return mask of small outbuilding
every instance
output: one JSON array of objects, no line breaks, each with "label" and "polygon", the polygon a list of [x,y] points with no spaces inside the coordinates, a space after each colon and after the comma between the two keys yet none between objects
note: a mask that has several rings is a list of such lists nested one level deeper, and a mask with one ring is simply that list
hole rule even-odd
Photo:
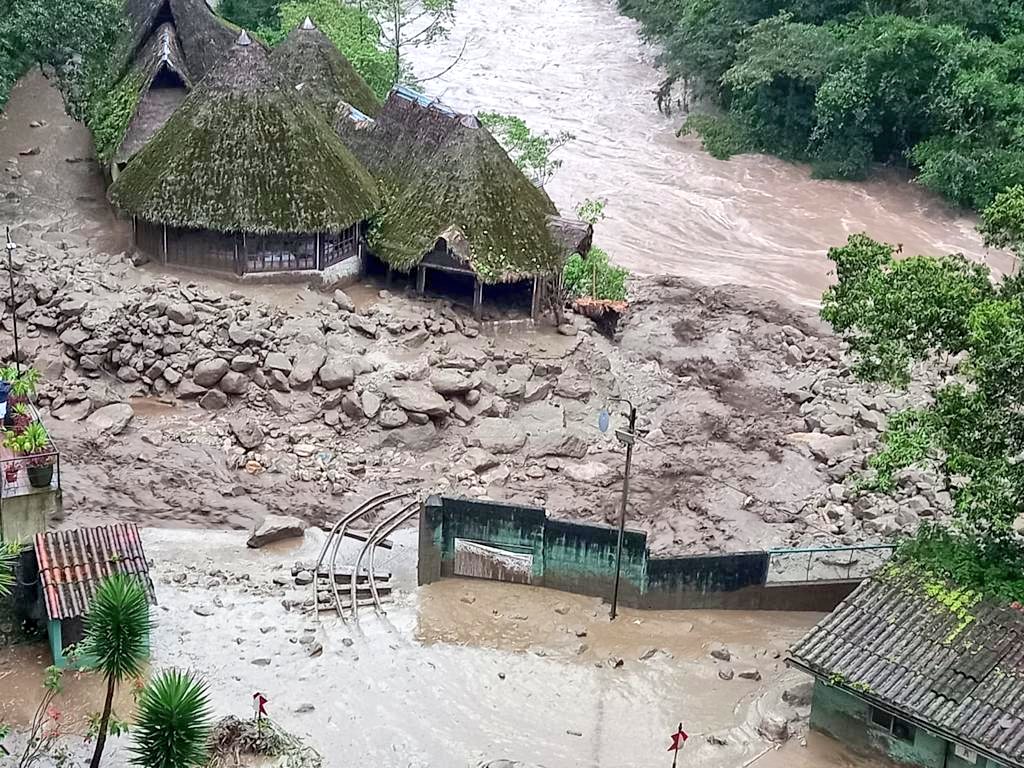
[{"label": "small outbuilding", "polygon": [[271,64],[266,50],[243,31],[234,45],[193,90],[166,123],[125,168],[108,192],[112,204],[133,219],[136,246],[163,263],[242,275],[325,270],[347,263],[342,270],[357,273],[361,262],[367,220],[380,205],[375,182],[314,107],[289,87]]},{"label": "small outbuilding", "polygon": [[156,604],[155,593],[138,528],[133,522],[73,530],[41,532],[35,536],[34,550],[38,572],[38,580],[54,664],[61,669],[70,662],[65,656],[66,648],[84,639],[84,618],[100,583],[113,574],[125,574],[137,577],[146,590],[151,603]]},{"label": "small outbuilding", "polygon": [[815,677],[810,725],[860,751],[883,754],[900,764],[936,768],[1024,768],[1024,612],[1018,604],[989,599],[937,577],[893,564],[858,588],[792,648],[787,662]]}]

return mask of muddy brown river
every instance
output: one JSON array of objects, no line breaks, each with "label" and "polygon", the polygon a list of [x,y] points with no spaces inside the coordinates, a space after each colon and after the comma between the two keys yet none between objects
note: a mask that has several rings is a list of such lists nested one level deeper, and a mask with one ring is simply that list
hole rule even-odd
[{"label": "muddy brown river", "polygon": [[[548,187],[563,212],[587,197],[607,200],[607,219],[598,226],[597,239],[618,261],[640,273],[671,273],[717,283],[734,282],[773,289],[803,303],[815,302],[828,282],[827,248],[844,242],[848,234],[864,231],[879,239],[902,244],[908,253],[961,252],[1005,270],[1010,263],[1004,254],[987,253],[974,229],[975,221],[890,172],[864,184],[811,180],[808,168],[752,154],[724,162],[710,157],[695,139],[674,136],[680,120],[659,115],[652,94],[663,76],[654,65],[657,52],[639,38],[638,24],[617,14],[614,0],[459,0],[451,38],[410,54],[425,91],[464,111],[505,111],[522,117],[536,130],[569,131],[577,138],[556,155],[565,162]],[[450,72],[431,80],[457,57],[465,44],[465,54]]]}]

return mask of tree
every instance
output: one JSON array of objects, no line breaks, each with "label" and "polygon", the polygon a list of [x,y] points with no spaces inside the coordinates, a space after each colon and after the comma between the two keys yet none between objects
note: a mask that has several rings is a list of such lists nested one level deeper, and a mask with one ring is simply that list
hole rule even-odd
[{"label": "tree", "polygon": [[132,764],[144,768],[196,768],[207,765],[209,749],[208,744],[211,728],[209,702],[206,685],[186,672],[169,670],[160,673],[145,686],[138,700],[138,711],[135,728]]},{"label": "tree", "polygon": [[537,186],[543,187],[561,166],[563,161],[552,157],[556,151],[575,138],[572,134],[564,131],[553,135],[546,132],[536,133],[531,130],[524,120],[513,115],[485,112],[477,115],[483,125],[489,129],[519,169]]},{"label": "tree", "polygon": [[99,585],[85,620],[85,638],[82,645],[82,654],[93,661],[93,670],[100,673],[106,679],[106,693],[93,755],[89,768],[99,768],[109,727],[115,690],[118,685],[126,680],[140,675],[146,662],[151,624],[147,592],[137,578],[123,574],[114,574]]},{"label": "tree", "polygon": [[979,230],[983,236],[986,246],[1010,249],[1018,259],[1024,257],[1024,186],[1017,185],[1003,191],[996,196],[992,204],[983,211]]},{"label": "tree", "polygon": [[217,12],[222,16],[240,27],[252,31],[256,31],[260,29],[277,27],[280,22],[279,0],[222,0],[217,7]]},{"label": "tree", "polygon": [[920,559],[967,584],[1012,599],[1024,598],[1024,580],[1006,564],[1024,562],[1024,544],[1014,528],[1024,497],[1024,353],[1024,306],[1016,278],[993,281],[988,269],[958,256],[896,258],[896,248],[855,234],[844,247],[831,249],[829,257],[836,265],[838,281],[823,297],[822,315],[850,344],[858,373],[869,379],[906,383],[911,363],[941,357],[955,362],[957,378],[933,391],[933,405],[892,418],[885,438],[887,471],[902,468],[928,452],[940,458],[940,467],[953,491],[955,510],[952,528],[940,531],[928,529],[911,549]]},{"label": "tree", "polygon": [[454,18],[455,0],[361,0],[360,6],[365,8],[380,26],[380,42],[393,58],[393,81],[398,82],[409,75],[409,69],[404,60],[405,53],[410,48],[431,43],[448,35]]}]

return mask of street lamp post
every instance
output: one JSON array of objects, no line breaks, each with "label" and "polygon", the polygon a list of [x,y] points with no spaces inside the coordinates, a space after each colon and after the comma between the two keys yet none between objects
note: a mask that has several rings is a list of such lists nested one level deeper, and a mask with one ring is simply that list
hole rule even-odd
[{"label": "street lamp post", "polygon": [[9,279],[10,297],[13,328],[14,352],[16,370],[20,371],[20,356],[15,295],[13,257],[16,245],[12,239],[9,225],[6,229],[6,245]]},{"label": "street lamp post", "polygon": [[616,556],[616,567],[610,615],[610,620],[615,620],[617,613],[618,596],[621,574],[621,564],[624,540],[624,534],[628,499],[630,475],[635,438],[637,411],[635,407],[629,400],[617,398],[613,401],[626,403],[630,409],[628,432],[616,430],[616,437],[626,445],[626,456],[619,522]]}]

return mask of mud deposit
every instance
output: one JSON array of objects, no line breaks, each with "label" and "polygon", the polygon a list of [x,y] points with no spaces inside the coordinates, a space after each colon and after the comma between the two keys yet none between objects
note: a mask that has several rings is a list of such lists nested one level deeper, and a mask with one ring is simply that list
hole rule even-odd
[{"label": "mud deposit", "polygon": [[[818,618],[815,614],[625,612],[611,625],[600,602],[544,590],[454,579],[414,590],[414,536],[402,534],[384,567],[392,570],[398,592],[385,617],[364,608],[357,623],[342,623],[330,613],[315,617],[282,608],[282,599],[308,596],[308,590],[291,586],[291,563],[314,558],[323,535],[311,531],[304,546],[248,551],[240,534],[149,530],[143,534],[158,594],[152,666],[195,669],[207,677],[216,713],[247,716],[253,690],[265,692],[273,718],[291,730],[304,735],[336,766],[338,756],[385,768],[415,766],[468,766],[502,757],[555,768],[575,766],[649,766],[664,758],[666,735],[682,719],[691,733],[686,765],[734,768],[772,746],[757,730],[766,713],[787,718],[798,735],[807,712],[781,703],[781,691],[803,682],[803,675],[784,669],[779,655]],[[41,648],[22,648],[0,655],[0,716],[23,724],[45,656]],[[89,679],[72,681],[60,702],[72,730],[81,729],[80,715],[96,704],[87,698]],[[783,750],[796,756],[786,764],[795,767],[806,752],[795,739]],[[733,656],[728,664],[710,657],[709,649],[725,645]],[[741,678],[739,673],[757,669],[760,681]],[[721,670],[734,669],[734,679],[722,680]],[[125,755],[123,739],[112,754]]]}]

